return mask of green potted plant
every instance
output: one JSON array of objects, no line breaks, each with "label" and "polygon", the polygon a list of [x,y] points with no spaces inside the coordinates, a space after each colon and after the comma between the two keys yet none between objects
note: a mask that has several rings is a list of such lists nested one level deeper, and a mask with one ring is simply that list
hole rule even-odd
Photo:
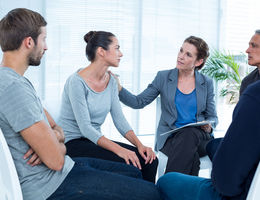
[{"label": "green potted plant", "polygon": [[239,91],[241,83],[242,78],[240,73],[241,69],[241,65],[236,61],[235,57],[242,59],[242,63],[246,63],[245,59],[246,57],[245,55],[241,53],[241,54],[235,56],[229,53],[228,53],[215,50],[211,53],[211,55],[208,59],[204,68],[202,69],[202,73],[207,75],[212,78],[217,82],[221,82],[225,81],[225,86],[221,88],[220,95],[220,96],[224,97],[226,96],[228,100],[229,101],[227,102],[232,104],[237,103],[237,102],[239,98]]}]

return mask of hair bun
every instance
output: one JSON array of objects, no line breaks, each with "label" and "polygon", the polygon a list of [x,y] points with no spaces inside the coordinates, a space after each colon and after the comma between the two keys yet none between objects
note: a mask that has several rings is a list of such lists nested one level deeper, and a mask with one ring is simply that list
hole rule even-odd
[{"label": "hair bun", "polygon": [[96,32],[97,31],[89,31],[84,37],[85,42],[87,43],[95,36]]}]

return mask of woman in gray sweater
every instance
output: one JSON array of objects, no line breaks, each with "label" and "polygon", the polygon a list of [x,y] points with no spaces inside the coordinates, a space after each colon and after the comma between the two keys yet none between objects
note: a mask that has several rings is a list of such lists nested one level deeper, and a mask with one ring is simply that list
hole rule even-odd
[{"label": "woman in gray sweater", "polygon": [[[70,76],[66,82],[62,98],[62,104],[59,123],[64,130],[66,140],[67,154],[72,157],[91,157],[131,164],[139,168],[142,172],[143,178],[148,181],[155,182],[155,178],[158,162],[152,149],[143,145],[137,137],[123,115],[118,96],[118,87],[115,78],[108,73],[108,66],[118,67],[122,54],[119,48],[118,40],[112,33],[101,31],[91,31],[84,36],[84,40],[87,42],[86,51],[87,58],[92,63],[84,69],[80,69],[75,73]],[[101,126],[110,111],[114,123],[117,129],[133,146],[109,140],[101,133]]]}]

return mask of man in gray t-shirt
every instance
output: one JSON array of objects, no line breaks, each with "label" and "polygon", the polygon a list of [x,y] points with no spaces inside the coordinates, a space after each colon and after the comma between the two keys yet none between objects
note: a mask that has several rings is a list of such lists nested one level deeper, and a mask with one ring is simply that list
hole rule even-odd
[{"label": "man in gray t-shirt", "polygon": [[46,36],[46,22],[40,14],[27,9],[18,8],[11,11],[0,21],[0,43],[3,53],[3,57],[0,67],[0,126],[11,152],[19,178],[24,200],[29,200],[78,199],[105,199],[109,200],[118,199],[122,199],[135,200],[133,199],[152,200],[159,199],[159,193],[155,185],[141,179],[141,172],[133,166],[95,159],[83,158],[76,158],[72,159],[66,155],[66,148],[64,144],[64,134],[62,128],[57,125],[49,114],[43,107],[30,81],[23,76],[29,65],[38,66],[44,53],[47,49],[45,40]]},{"label": "man in gray t-shirt", "polygon": [[[73,167],[74,163],[71,158],[65,156],[66,150],[64,143],[64,137],[62,129],[57,125],[43,108],[41,102],[37,96],[32,84],[23,76],[29,65],[39,65],[42,56],[47,48],[45,41],[46,35],[46,23],[43,17],[32,11],[25,9],[15,9],[7,14],[7,16],[0,21],[0,41],[1,47],[4,53],[0,69],[0,126],[10,149],[17,171],[24,199],[45,199],[53,193],[60,185]],[[24,27],[26,31],[18,28]]]},{"label": "man in gray t-shirt", "polygon": [[[33,87],[26,78],[18,74],[12,69],[8,67],[0,67],[0,125],[10,149],[12,156],[15,161],[15,165],[18,173],[19,179],[21,183],[23,195],[26,199],[45,199],[56,190],[65,178],[73,166],[73,161],[66,155],[63,168],[58,172],[60,165],[54,166],[56,164],[51,162],[48,167],[52,167],[55,170],[48,170],[47,166],[44,164],[35,165],[34,167],[30,166],[35,164],[33,159],[31,165],[25,163],[30,161],[31,155],[26,159],[22,159],[30,147],[27,143],[27,138],[32,146],[40,144],[38,141],[32,142],[30,140],[32,139],[31,134],[36,134],[33,129],[37,128],[37,130],[42,136],[36,138],[40,141],[47,139],[46,136],[46,129],[51,132],[52,127],[50,127],[44,110],[39,99],[36,94]],[[44,145],[42,148],[46,149],[46,153],[50,147],[49,145],[47,149]],[[46,161],[46,164],[53,161]],[[36,152],[40,155],[41,151]],[[33,149],[38,149],[34,147]]]}]

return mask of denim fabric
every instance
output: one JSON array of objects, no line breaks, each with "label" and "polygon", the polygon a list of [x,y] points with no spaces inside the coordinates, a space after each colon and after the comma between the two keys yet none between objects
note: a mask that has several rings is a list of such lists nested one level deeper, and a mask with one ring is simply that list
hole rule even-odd
[{"label": "denim fabric", "polygon": [[206,179],[204,178],[187,175],[175,172],[170,172],[172,173],[168,173],[163,176],[158,180],[157,185],[161,193],[163,200],[219,200],[223,199],[223,198],[213,187],[211,179]]},{"label": "denim fabric", "polygon": [[47,200],[52,200],[56,199],[61,200],[75,200],[73,199],[82,200],[93,200],[149,200],[153,200],[160,199],[160,195],[155,185],[149,182],[142,180],[142,176],[140,171],[136,168],[132,166],[114,162],[90,158],[84,158],[81,157],[77,158],[73,158],[75,164],[73,168],[69,174],[61,185]]}]

